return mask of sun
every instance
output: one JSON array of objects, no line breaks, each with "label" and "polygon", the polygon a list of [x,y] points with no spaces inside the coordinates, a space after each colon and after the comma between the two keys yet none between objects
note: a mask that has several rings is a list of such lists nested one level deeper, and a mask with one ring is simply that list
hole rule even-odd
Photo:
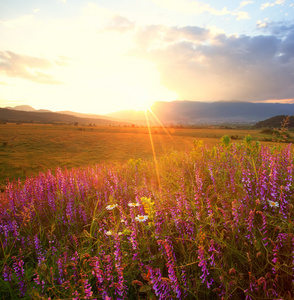
[{"label": "sun", "polygon": [[154,102],[154,95],[151,89],[146,88],[145,86],[141,86],[137,85],[138,86],[132,87],[131,92],[130,103],[131,107],[129,107],[133,110],[140,111],[146,111],[151,108]]},{"label": "sun", "polygon": [[143,111],[145,112],[149,110],[152,106],[154,102],[155,101],[147,100],[149,99],[138,98],[134,103],[133,108],[134,110],[139,111]]}]

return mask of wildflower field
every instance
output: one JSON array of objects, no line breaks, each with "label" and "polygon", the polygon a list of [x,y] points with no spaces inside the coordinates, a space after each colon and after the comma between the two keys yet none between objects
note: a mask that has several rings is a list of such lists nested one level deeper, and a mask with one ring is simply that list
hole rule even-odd
[{"label": "wildflower field", "polygon": [[248,135],[241,143],[232,143],[226,135],[216,147],[209,148],[197,140],[190,152],[174,152],[155,161],[135,159],[119,164],[110,163],[74,169],[57,169],[17,182],[9,182],[0,197],[0,299],[191,299],[294,299],[294,242],[293,227],[294,215],[293,154],[290,144],[282,148],[269,148],[252,141]]}]

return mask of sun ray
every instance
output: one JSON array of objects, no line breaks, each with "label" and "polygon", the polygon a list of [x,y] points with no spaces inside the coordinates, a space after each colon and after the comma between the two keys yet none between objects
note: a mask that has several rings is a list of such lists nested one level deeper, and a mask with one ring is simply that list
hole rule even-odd
[{"label": "sun ray", "polygon": [[161,186],[159,172],[158,167],[158,163],[155,151],[155,149],[152,136],[149,120],[146,110],[145,111],[145,116],[147,124],[149,135],[151,145],[153,156],[154,161],[155,165],[156,173],[159,186],[159,189],[161,195]]},{"label": "sun ray", "polygon": [[151,108],[148,109],[148,110],[160,125],[164,130],[170,139],[171,138],[173,141],[173,138],[169,132],[159,119],[157,117],[154,112],[153,112]]}]

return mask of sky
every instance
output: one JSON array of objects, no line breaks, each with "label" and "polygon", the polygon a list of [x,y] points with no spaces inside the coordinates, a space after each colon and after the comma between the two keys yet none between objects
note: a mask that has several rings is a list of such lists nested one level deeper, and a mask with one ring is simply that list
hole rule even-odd
[{"label": "sky", "polygon": [[178,100],[207,101],[234,100],[241,101],[294,103],[294,0],[261,0],[257,1],[219,0],[198,1],[194,0],[28,0],[0,0],[0,107],[23,105],[29,105],[37,109],[49,109],[55,111],[68,110],[85,113],[105,114],[126,109],[145,109],[155,101],[171,101]]}]

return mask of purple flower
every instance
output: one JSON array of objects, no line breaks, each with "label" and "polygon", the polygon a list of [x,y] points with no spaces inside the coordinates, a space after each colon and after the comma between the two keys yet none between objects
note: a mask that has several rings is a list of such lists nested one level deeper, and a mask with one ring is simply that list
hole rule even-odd
[{"label": "purple flower", "polygon": [[155,293],[155,295],[160,299],[158,300],[163,300],[171,298],[171,296],[170,285],[168,281],[163,279],[162,276],[161,272],[159,268],[153,269],[153,268],[149,266],[148,269],[150,273],[150,282]]},{"label": "purple flower", "polygon": [[3,273],[4,281],[8,281],[11,282],[12,276],[12,271],[10,267],[5,263],[4,266]]},{"label": "purple flower", "polygon": [[[91,299],[91,296],[92,298],[93,293],[91,289],[91,284],[89,283],[87,278],[85,279],[83,279],[84,289],[85,295],[84,299]],[[87,277],[87,275],[83,275],[86,277]]]},{"label": "purple flower", "polygon": [[119,235],[115,234],[114,237],[115,242],[114,245],[115,250],[114,253],[115,261],[115,265],[118,276],[118,282],[119,283],[115,284],[115,289],[117,294],[124,299],[126,298],[126,288],[127,288],[124,284],[123,270],[122,263],[122,253],[120,240]]},{"label": "purple flower", "polygon": [[206,282],[207,283],[207,287],[210,288],[211,283],[212,285],[213,280],[208,281],[207,278],[210,273],[209,272],[207,266],[208,264],[205,258],[204,253],[205,253],[203,247],[204,246],[199,246],[197,251],[198,253],[198,257],[199,261],[198,266],[201,267],[202,273],[203,274],[199,277],[202,279],[202,283]]},{"label": "purple flower", "polygon": [[171,281],[171,286],[176,295],[177,299],[181,299],[182,295],[182,293],[175,270],[176,266],[175,261],[175,256],[173,252],[173,248],[171,243],[168,238],[167,240],[159,241],[157,242],[163,244],[165,250],[166,258],[167,256],[167,261],[166,265],[168,269],[168,276]]},{"label": "purple flower", "polygon": [[36,278],[35,276],[34,281],[36,284],[41,286],[41,287],[43,291],[45,286],[45,282],[44,280],[40,280],[40,277],[38,273],[35,273]]},{"label": "purple flower", "polygon": [[14,262],[13,263],[13,268],[16,275],[18,279],[18,283],[20,292],[20,295],[23,297],[25,295],[27,288],[25,281],[24,274],[25,274],[24,267],[23,269],[24,262],[21,257],[19,258],[18,258],[14,256],[12,258]]},{"label": "purple flower", "polygon": [[[105,271],[103,271],[99,258],[95,256],[96,257],[91,258],[90,261],[90,265],[92,268],[93,269],[92,274],[95,277],[96,281],[96,285],[98,290],[101,294],[102,298],[104,299],[108,296],[106,282],[112,280],[110,281],[114,280],[112,278],[108,278],[108,272],[109,274],[112,270],[109,272],[106,266],[105,270],[106,269]],[[110,263],[109,260],[110,256],[104,256],[104,260],[107,266],[108,264],[109,267]]]},{"label": "purple flower", "polygon": [[42,247],[40,243],[40,241],[37,236],[38,235],[35,235],[34,240],[35,247],[37,255],[38,265],[40,265],[44,260],[45,262],[45,256],[44,256]]}]

